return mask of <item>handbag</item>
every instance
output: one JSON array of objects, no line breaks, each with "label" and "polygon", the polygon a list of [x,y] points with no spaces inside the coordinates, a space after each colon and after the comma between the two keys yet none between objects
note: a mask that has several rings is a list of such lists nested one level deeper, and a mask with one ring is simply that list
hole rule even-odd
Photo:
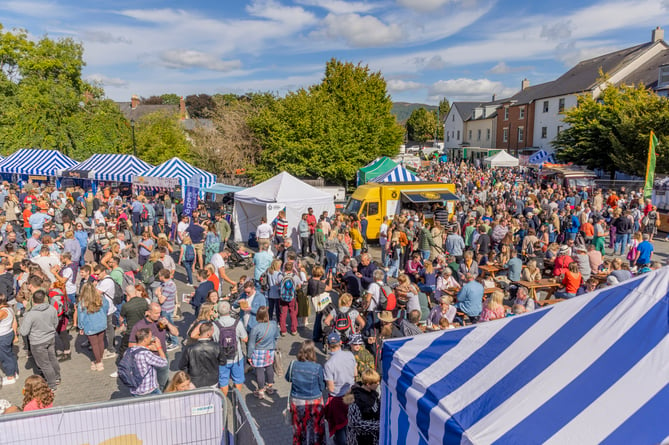
[{"label": "handbag", "polygon": [[283,369],[282,354],[280,350],[279,349],[275,349],[274,354],[274,358],[273,367],[275,374],[283,374]]},{"label": "handbag", "polygon": [[327,306],[331,304],[331,298],[329,292],[324,292],[320,294],[312,297],[311,296],[311,300],[316,312],[320,312],[324,310]]},{"label": "handbag", "polygon": [[[282,411],[282,415],[284,420],[285,425],[291,425],[292,423],[292,414],[290,408],[290,393],[287,397],[287,399],[286,408]],[[292,361],[289,367],[289,377],[292,383],[292,369],[293,363]]]}]

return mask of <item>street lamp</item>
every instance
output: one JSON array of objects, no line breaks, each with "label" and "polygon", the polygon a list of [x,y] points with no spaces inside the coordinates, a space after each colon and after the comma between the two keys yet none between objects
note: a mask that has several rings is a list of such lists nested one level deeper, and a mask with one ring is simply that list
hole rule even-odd
[{"label": "street lamp", "polygon": [[136,120],[132,119],[130,121],[132,132],[132,140],[133,150],[133,154],[136,158],[137,154],[136,148],[135,131],[135,121]]}]

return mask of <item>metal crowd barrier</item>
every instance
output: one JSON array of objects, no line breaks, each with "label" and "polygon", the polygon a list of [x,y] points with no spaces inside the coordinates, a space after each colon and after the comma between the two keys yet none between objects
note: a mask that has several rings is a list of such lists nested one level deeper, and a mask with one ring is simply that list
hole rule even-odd
[{"label": "metal crowd barrier", "polygon": [[[118,399],[102,402],[51,408],[42,410],[0,416],[0,445],[153,445],[197,444],[202,445],[228,445],[230,441],[227,425],[227,402],[219,390],[209,389],[197,390],[142,397]],[[255,438],[257,434],[253,419],[242,399],[234,405],[242,414],[243,423],[239,425],[240,432],[250,430],[249,437]],[[245,442],[240,440],[235,443],[265,444],[258,435],[256,441]]]},{"label": "metal crowd barrier", "polygon": [[231,394],[232,407],[233,430],[234,444],[247,445],[266,445],[263,439],[259,434],[256,422],[250,412],[242,394],[235,387]]}]

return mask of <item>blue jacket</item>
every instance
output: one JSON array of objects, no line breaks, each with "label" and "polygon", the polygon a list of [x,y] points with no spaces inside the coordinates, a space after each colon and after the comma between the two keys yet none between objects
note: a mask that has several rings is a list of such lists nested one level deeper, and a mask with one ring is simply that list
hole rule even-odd
[{"label": "blue jacket", "polygon": [[289,366],[285,376],[286,380],[292,383],[290,393],[290,397],[305,400],[312,400],[320,398],[325,388],[324,373],[323,367],[320,364],[308,361],[301,361],[293,360]]},{"label": "blue jacket", "polygon": [[247,357],[251,358],[255,349],[262,350],[276,350],[276,341],[280,334],[280,332],[276,321],[272,320],[269,323],[265,322],[257,324],[251,331],[248,337],[248,352]]},{"label": "blue jacket", "polygon": [[470,316],[479,316],[482,310],[482,301],[484,293],[484,289],[482,285],[476,281],[470,281],[464,285],[458,294],[456,307],[467,315]]},{"label": "blue jacket", "polygon": [[[251,309],[249,315],[248,323],[246,327],[247,331],[249,331],[258,324],[256,320],[256,315],[259,308],[263,306],[268,306],[268,304],[266,296],[258,291],[257,290],[255,296],[251,305]],[[246,298],[246,294],[243,293],[241,298],[232,305],[236,308],[239,308],[239,301]],[[244,311],[241,312],[245,313]]]},{"label": "blue jacket", "polygon": [[80,302],[78,306],[78,327],[83,330],[85,335],[89,335],[96,334],[107,329],[107,314],[109,307],[109,303],[106,298],[102,298],[102,306],[100,310],[94,313],[88,313]]}]

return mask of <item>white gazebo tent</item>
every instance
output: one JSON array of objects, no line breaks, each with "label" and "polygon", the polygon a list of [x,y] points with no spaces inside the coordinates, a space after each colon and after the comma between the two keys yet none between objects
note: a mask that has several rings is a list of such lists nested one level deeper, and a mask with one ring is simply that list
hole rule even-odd
[{"label": "white gazebo tent", "polygon": [[493,167],[515,167],[519,165],[519,160],[511,155],[504,150],[502,150],[492,156],[484,158],[484,164]]},{"label": "white gazebo tent", "polygon": [[297,227],[302,216],[311,206],[316,216],[327,210],[331,215],[335,211],[333,196],[329,193],[321,191],[305,183],[286,172],[282,172],[278,175],[253,187],[234,193],[233,217],[236,242],[248,240],[249,233],[254,232],[264,216],[270,225],[280,210],[286,209],[286,218],[289,224],[289,233],[296,246],[299,237]]}]

